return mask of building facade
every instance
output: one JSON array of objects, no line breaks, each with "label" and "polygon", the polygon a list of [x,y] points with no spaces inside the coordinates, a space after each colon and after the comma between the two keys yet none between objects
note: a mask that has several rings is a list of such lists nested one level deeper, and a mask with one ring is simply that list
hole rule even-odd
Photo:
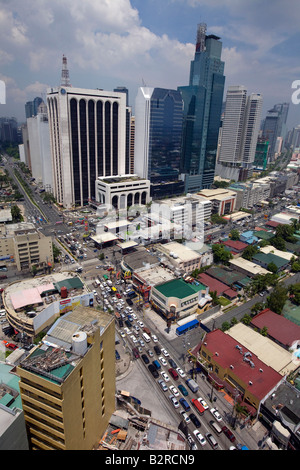
[{"label": "building facade", "polygon": [[150,201],[150,184],[149,180],[140,178],[136,174],[130,175],[132,174],[127,175],[111,177],[99,177],[96,181],[96,201],[109,207],[113,207],[116,209],[126,209],[134,205],[147,205]]},{"label": "building facade", "polygon": [[130,121],[126,106],[126,94],[122,92],[111,92],[100,90],[91,90],[59,86],[61,87],[47,89],[47,101],[50,132],[50,140],[53,170],[53,192],[57,202],[67,208],[75,206],[82,206],[91,200],[95,200],[95,182],[98,176],[107,176],[125,174],[126,158],[126,126]]},{"label": "building facade", "polygon": [[177,87],[181,93],[184,104],[183,133],[180,171],[185,182],[185,192],[195,192],[205,188],[210,188],[214,178],[218,139],[220,125],[225,77],[224,76],[224,63],[221,59],[222,44],[219,37],[212,35],[206,35],[206,24],[198,24],[197,39],[194,59],[191,63],[189,85]]},{"label": "building facade", "polygon": [[104,433],[115,407],[115,332],[114,319],[109,315],[90,308],[78,307],[77,309],[58,320],[50,330],[45,338],[18,367],[17,372],[20,378],[20,390],[30,450],[92,450],[99,442]]},{"label": "building facade", "polygon": [[182,131],[183,105],[181,95],[179,91],[159,88],[141,87],[138,91],[135,106],[135,124],[136,128],[135,139],[135,172],[140,176],[148,179],[153,183],[159,183],[178,180]]}]

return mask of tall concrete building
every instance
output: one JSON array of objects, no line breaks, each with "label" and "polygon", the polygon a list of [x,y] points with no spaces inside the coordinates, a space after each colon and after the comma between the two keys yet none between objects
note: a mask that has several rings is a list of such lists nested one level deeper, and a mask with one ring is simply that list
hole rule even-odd
[{"label": "tall concrete building", "polygon": [[97,446],[105,431],[115,407],[115,330],[114,319],[109,315],[89,307],[79,306],[72,311],[60,317],[48,331],[43,340],[17,368],[17,373],[20,378],[19,384],[30,450],[91,450]]},{"label": "tall concrete building", "polygon": [[210,187],[214,179],[215,166],[222,107],[224,84],[225,80],[224,73],[224,63],[221,59],[222,44],[219,37],[212,35],[206,35],[206,24],[198,24],[197,39],[194,59],[191,63],[189,85],[179,87],[184,104],[183,133],[180,170],[185,183],[185,192],[194,192]]},{"label": "tall concrete building", "polygon": [[254,160],[260,124],[260,120],[262,105],[262,96],[259,94],[252,94],[247,97],[247,89],[243,86],[230,86],[227,92],[221,139],[218,162],[216,166],[216,174],[224,178],[236,180],[243,180],[250,176]]},{"label": "tall concrete building", "polygon": [[277,138],[281,137],[285,138],[286,134],[286,124],[288,113],[289,107],[289,103],[281,103],[279,104],[275,104],[272,109],[269,110],[265,119],[262,132],[264,138],[266,138],[269,142],[268,158],[270,162],[275,161],[276,146]]},{"label": "tall concrete building", "polygon": [[59,86],[59,87],[47,89],[47,100],[53,173],[53,193],[58,203],[67,208],[86,205],[90,200],[95,200],[95,182],[98,177],[125,174],[126,152],[128,153],[128,170],[129,168],[129,146],[126,147],[126,138],[129,134],[126,130],[126,123],[130,122],[130,117],[127,112],[126,103],[126,94],[122,92],[115,92],[74,88],[70,86]]}]

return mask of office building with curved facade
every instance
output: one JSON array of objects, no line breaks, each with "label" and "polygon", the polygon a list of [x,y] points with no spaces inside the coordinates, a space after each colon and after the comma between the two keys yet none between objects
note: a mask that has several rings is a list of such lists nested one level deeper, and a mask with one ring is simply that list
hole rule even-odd
[{"label": "office building with curved facade", "polygon": [[126,105],[126,95],[121,92],[112,92],[100,90],[92,90],[59,86],[59,87],[47,89],[47,100],[50,134],[50,139],[53,173],[53,193],[58,203],[67,208],[82,206],[95,199],[95,182],[98,177],[124,174],[126,170],[126,123],[128,119],[128,109]]}]

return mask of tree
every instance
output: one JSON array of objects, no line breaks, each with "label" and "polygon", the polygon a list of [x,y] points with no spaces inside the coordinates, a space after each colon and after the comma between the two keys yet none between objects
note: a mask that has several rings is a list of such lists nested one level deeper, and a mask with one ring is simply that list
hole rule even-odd
[{"label": "tree", "polygon": [[23,220],[23,217],[20,208],[16,205],[15,205],[11,207],[11,212],[12,218],[14,222],[18,222]]},{"label": "tree", "polygon": [[231,326],[229,322],[223,322],[221,328],[221,329],[223,332],[229,329],[230,329]]},{"label": "tree", "polygon": [[270,241],[271,245],[275,247],[276,249],[284,251],[286,247],[285,242],[285,241],[282,237],[278,236],[274,236]]},{"label": "tree", "polygon": [[242,257],[247,260],[250,261],[252,261],[253,256],[259,252],[259,248],[255,245],[248,245],[244,250],[242,254]]},{"label": "tree", "polygon": [[264,304],[262,302],[258,302],[254,304],[251,309],[251,313],[255,315],[264,309]]},{"label": "tree", "polygon": [[252,319],[251,315],[247,314],[245,314],[242,318],[241,320],[243,324],[248,325],[250,324]]},{"label": "tree", "polygon": [[54,261],[57,261],[61,253],[61,250],[53,243],[52,242],[52,246]]},{"label": "tree", "polygon": [[287,300],[287,294],[288,290],[284,287],[278,284],[273,290],[273,292],[267,298],[267,308],[280,315],[282,312],[284,305]]},{"label": "tree", "polygon": [[273,273],[277,273],[278,270],[276,264],[274,262],[270,262],[267,267],[268,271],[271,271]]},{"label": "tree", "polygon": [[223,244],[214,244],[212,247],[213,254],[213,258],[215,263],[223,263],[227,264],[229,260],[233,257],[230,251],[227,250]]},{"label": "tree", "polygon": [[230,232],[229,237],[230,235],[231,240],[238,241],[240,238],[240,234],[238,230],[236,229],[232,229]]},{"label": "tree", "polygon": [[291,271],[295,273],[300,271],[300,261],[294,261],[291,266]]},{"label": "tree", "polygon": [[260,334],[263,336],[267,336],[268,332],[268,328],[265,326],[260,330]]}]

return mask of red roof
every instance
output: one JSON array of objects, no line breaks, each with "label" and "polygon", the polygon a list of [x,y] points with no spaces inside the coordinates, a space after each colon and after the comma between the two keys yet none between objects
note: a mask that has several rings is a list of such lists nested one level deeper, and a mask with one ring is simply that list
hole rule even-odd
[{"label": "red roof", "polygon": [[288,348],[291,347],[294,342],[300,339],[300,327],[296,324],[284,317],[275,313],[269,309],[265,309],[251,319],[251,325],[257,328],[262,329],[263,327],[267,327],[267,332],[269,337],[273,338],[279,343]]},{"label": "red roof", "polygon": [[[218,363],[223,369],[227,370],[227,374],[237,381],[242,382],[245,389],[249,389],[254,396],[261,400],[282,380],[282,376],[272,368],[260,360],[257,356],[235,340],[229,335],[218,329],[206,334],[204,341],[203,346],[207,348],[216,363]],[[255,366],[251,367],[250,360]]]},{"label": "red roof", "polygon": [[266,225],[269,226],[276,228],[278,225],[282,225],[278,222],[276,222],[271,220],[267,222]]},{"label": "red roof", "polygon": [[235,250],[240,251],[242,251],[249,245],[245,243],[240,241],[231,240],[227,240],[222,242],[224,245],[234,249]]},{"label": "red roof", "polygon": [[207,273],[202,273],[198,275],[198,280],[199,280],[206,286],[210,288],[208,289],[212,292],[216,291],[217,295],[222,295],[224,291],[228,290],[228,286],[206,274]]}]

